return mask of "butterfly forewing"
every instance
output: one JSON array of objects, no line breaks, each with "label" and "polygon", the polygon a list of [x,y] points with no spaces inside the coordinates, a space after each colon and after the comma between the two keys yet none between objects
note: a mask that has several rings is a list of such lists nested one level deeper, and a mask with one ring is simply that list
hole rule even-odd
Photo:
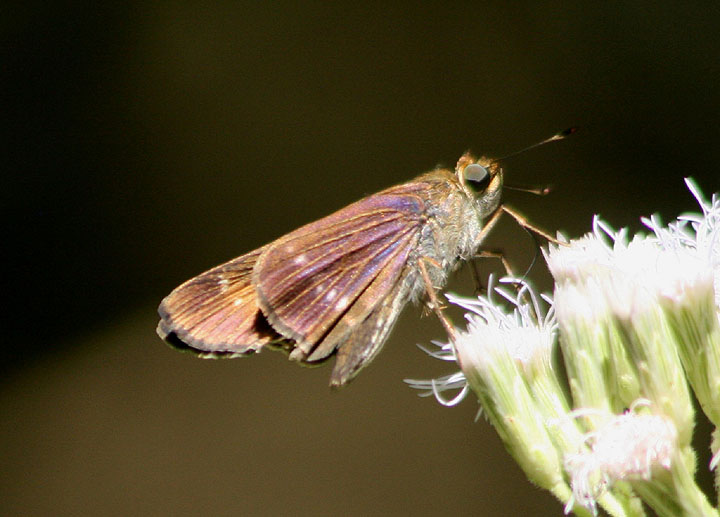
[{"label": "butterfly forewing", "polygon": [[[305,354],[309,353],[325,337],[333,335],[333,342],[323,344],[323,357],[352,330],[352,325],[361,323],[387,293],[386,289],[396,282],[419,236],[424,220],[424,201],[415,193],[426,186],[419,183],[409,183],[382,192],[364,199],[314,223],[301,228],[270,244],[258,260],[253,273],[253,283],[257,291],[259,305],[274,328],[284,336],[296,340]],[[371,289],[376,278],[382,278],[383,290]],[[315,354],[313,360],[322,358]]]},{"label": "butterfly forewing", "polygon": [[[401,293],[394,288],[403,283],[404,267],[412,250],[416,247],[417,232],[407,232],[403,235],[400,235],[392,242],[391,255],[386,257],[383,266],[351,304],[334,324],[331,329],[314,348],[308,343],[302,343],[300,347],[304,353],[312,352],[306,359],[311,362],[320,360],[326,357],[340,345],[344,348],[348,346],[347,341],[353,341],[352,336],[360,332],[359,327],[365,326],[372,313],[380,306],[392,304],[395,293]],[[366,349],[372,349],[376,343],[369,341],[360,341]]]}]

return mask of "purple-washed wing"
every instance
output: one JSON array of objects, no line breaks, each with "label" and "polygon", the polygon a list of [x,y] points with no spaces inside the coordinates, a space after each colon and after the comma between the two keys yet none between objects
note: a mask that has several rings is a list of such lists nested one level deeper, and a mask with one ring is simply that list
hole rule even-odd
[{"label": "purple-washed wing", "polygon": [[217,354],[242,354],[254,352],[266,344],[277,341],[281,338],[268,324],[257,305],[255,290],[251,283],[251,274],[257,259],[265,248],[261,248],[212,269],[186,282],[177,288],[162,301],[158,310],[161,320],[158,326],[158,334],[169,343],[178,345],[177,340],[200,353]]},{"label": "purple-washed wing", "polygon": [[375,352],[384,342],[384,337],[378,341],[366,334],[367,340],[352,338],[364,333],[357,328],[365,325],[367,320],[373,312],[377,311],[378,307],[396,307],[395,315],[397,316],[407,301],[405,294],[409,286],[405,285],[404,280],[409,273],[406,263],[409,255],[415,247],[416,241],[416,235],[408,234],[397,240],[394,255],[387,260],[385,266],[379,270],[377,274],[332,328],[313,349],[309,356],[304,355],[310,352],[310,348],[304,348],[300,345],[299,350],[294,353],[309,362],[321,361],[341,345],[344,349],[346,341],[353,341],[358,346],[363,348],[362,356],[373,356]]},{"label": "purple-washed wing", "polygon": [[407,183],[368,197],[325,218],[305,226],[268,245],[257,261],[253,275],[259,306],[275,330],[284,336],[295,340],[300,350],[294,350],[292,357],[303,360],[320,344],[323,353],[312,355],[312,360],[319,360],[327,356],[352,330],[353,326],[362,322],[378,303],[382,303],[395,285],[419,237],[425,218],[425,205],[418,193],[428,188],[424,183]]}]

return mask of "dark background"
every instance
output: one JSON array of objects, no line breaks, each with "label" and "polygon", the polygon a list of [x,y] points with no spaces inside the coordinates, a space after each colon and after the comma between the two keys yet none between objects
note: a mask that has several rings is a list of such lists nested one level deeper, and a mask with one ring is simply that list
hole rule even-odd
[{"label": "dark background", "polygon": [[[589,229],[593,213],[601,213],[611,224],[639,229],[638,217],[658,211],[667,220],[696,206],[681,180],[692,175],[708,195],[719,190],[720,132],[720,9],[687,2],[579,2],[537,2],[528,7],[507,7],[504,2],[340,3],[127,2],[99,9],[95,3],[33,3],[5,14],[1,23],[3,182],[0,191],[4,256],[0,408],[0,504],[5,515],[212,515],[273,514],[560,515],[562,507],[526,481],[485,421],[473,422],[477,406],[472,397],[452,410],[418,397],[401,382],[406,377],[427,378],[453,371],[414,347],[444,337],[439,323],[408,308],[381,357],[348,388],[334,394],[326,386],[331,368],[301,369],[269,351],[249,360],[201,361],[166,347],[155,335],[155,306],[172,288],[189,277],[371,193],[443,163],[452,166],[466,148],[496,156],[507,154],[574,124],[582,128],[573,138],[510,158],[504,164],[508,183],[555,186],[544,199],[509,191],[506,198],[539,226],[577,236]],[[533,261],[533,241],[506,220],[488,244],[504,248],[519,269]],[[471,294],[467,270],[460,270],[451,290]],[[551,288],[542,264],[531,273],[543,289]]]}]

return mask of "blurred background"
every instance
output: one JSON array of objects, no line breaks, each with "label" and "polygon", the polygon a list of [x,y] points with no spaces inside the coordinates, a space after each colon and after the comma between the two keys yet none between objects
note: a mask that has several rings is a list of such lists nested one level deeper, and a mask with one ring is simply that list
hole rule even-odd
[{"label": "blurred background", "polygon": [[[407,308],[381,356],[346,389],[332,393],[327,386],[331,367],[301,369],[270,351],[246,360],[203,361],[167,348],[155,335],[156,305],[176,284],[364,196],[442,164],[451,166],[465,150],[502,157],[574,124],[582,130],[571,138],[505,160],[506,182],[555,187],[545,198],[509,191],[505,199],[540,227],[576,237],[589,230],[593,213],[599,213],[614,225],[640,229],[639,217],[657,212],[667,220],[697,207],[682,180],[692,175],[707,195],[720,190],[720,39],[720,6],[700,8],[681,2],[538,2],[519,8],[500,2],[334,2],[126,2],[100,7],[94,2],[28,3],[2,16],[3,180],[0,195],[5,265],[2,320],[0,407],[0,503],[3,515],[318,515],[443,514],[468,515],[560,515],[561,506],[523,478],[486,421],[473,422],[478,407],[472,396],[451,410],[416,395],[401,379],[439,376],[453,370],[415,347],[444,337],[440,324],[416,307]],[[509,221],[503,221],[488,246],[503,249],[518,270],[528,267],[536,253],[532,240]],[[472,295],[469,272],[462,268],[448,290]],[[543,290],[552,289],[543,264],[537,264],[530,275]]]}]

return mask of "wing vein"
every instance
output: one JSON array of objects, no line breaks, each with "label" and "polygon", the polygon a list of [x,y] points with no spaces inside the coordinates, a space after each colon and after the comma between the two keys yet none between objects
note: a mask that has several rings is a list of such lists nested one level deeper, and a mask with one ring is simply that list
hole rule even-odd
[{"label": "wing vein", "polygon": [[[370,230],[374,228],[379,228],[390,225],[388,223],[395,222],[399,217],[376,222],[373,222],[363,227],[336,236],[304,249],[303,252],[306,253],[312,250],[337,242],[341,239],[351,237]],[[301,268],[297,268],[290,274],[286,276],[278,283],[278,287],[282,290],[282,286],[293,283],[300,276],[312,270],[312,267],[318,263],[328,259],[327,253],[312,259],[306,263]],[[374,243],[382,239],[392,232],[393,228],[389,227],[385,233],[376,236],[370,243]],[[347,251],[355,251],[360,248],[368,246],[368,242],[359,243],[353,249]],[[328,263],[325,267],[341,259],[348,254],[337,255],[332,261]]]},{"label": "wing vein", "polygon": [[[339,311],[337,315],[329,325],[325,335],[333,328],[337,321],[341,319],[343,315],[352,308],[354,304],[381,273],[388,263],[392,263],[392,258],[404,248],[403,244],[409,240],[408,235],[410,231],[405,231],[401,237],[387,243],[382,249],[378,250],[378,255],[382,254],[391,249],[395,251],[387,257],[383,262],[383,266],[375,271],[371,276],[367,277],[361,290],[346,305],[341,312]],[[313,317],[321,321],[325,321],[325,317],[333,308],[333,304],[328,304],[319,315]],[[311,302],[305,305],[295,318],[296,321],[300,321],[304,315],[310,311],[312,307]],[[368,257],[365,261],[351,268],[362,271],[372,261],[374,257]],[[342,295],[344,295],[354,287],[352,281],[343,288]],[[341,299],[339,294],[336,299]],[[305,292],[309,291],[309,287]],[[321,338],[318,343],[323,339]]]}]

